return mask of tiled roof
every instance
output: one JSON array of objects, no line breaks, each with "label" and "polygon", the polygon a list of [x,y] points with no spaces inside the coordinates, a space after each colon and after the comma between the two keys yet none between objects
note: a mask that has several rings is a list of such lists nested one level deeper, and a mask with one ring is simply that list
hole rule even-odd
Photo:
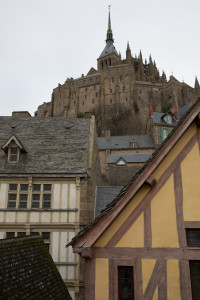
[{"label": "tiled roof", "polygon": [[26,153],[21,153],[19,163],[7,163],[7,153],[0,148],[0,177],[4,174],[14,175],[15,174],[38,174],[42,176],[46,174],[50,176],[56,174],[59,176],[68,176],[78,174],[86,173],[87,169],[87,159],[89,143],[90,119],[72,119],[40,117],[0,117],[0,147],[2,147],[13,134],[20,140],[26,150]]},{"label": "tiled roof", "polygon": [[[178,120],[174,120],[176,119],[172,118],[172,124],[167,123],[163,118],[167,113],[153,112],[152,121],[153,119],[154,124],[160,125],[173,127],[177,125],[179,121],[182,117],[187,111],[190,108],[191,104],[189,101],[188,103],[184,105],[181,109],[178,110]],[[173,114],[169,111],[168,113],[169,113]]]},{"label": "tiled roof", "polygon": [[3,300],[13,299],[26,300],[51,300],[71,300],[71,297],[48,251],[48,250],[41,237],[29,236],[30,237],[8,239],[0,240],[0,299]]},{"label": "tiled roof", "polygon": [[99,137],[98,140],[98,145],[100,150],[111,149],[133,149],[133,147],[131,145],[131,141],[136,141],[136,147],[134,148],[155,148],[155,145],[153,140],[151,136],[149,135],[134,135],[130,136],[111,136],[110,139],[106,139],[105,137]]},{"label": "tiled roof", "polygon": [[96,207],[95,216],[97,216],[106,206],[108,204],[114,199],[123,187],[121,186],[99,186],[97,187],[96,202]]},{"label": "tiled roof", "polygon": [[151,156],[153,154],[149,153],[138,153],[136,154],[114,154],[110,155],[107,161],[107,165],[108,164],[116,163],[121,157],[125,162],[130,163],[143,163],[147,161]]},{"label": "tiled roof", "polygon": [[67,246],[73,245],[77,240],[87,232],[101,219],[110,211],[112,210],[121,198],[126,192],[129,188],[139,176],[146,169],[150,163],[158,153],[160,151],[162,151],[162,149],[171,137],[179,128],[182,123],[187,116],[200,101],[200,99],[198,99],[196,103],[193,104],[187,112],[183,115],[178,124],[171,132],[163,142],[155,151],[150,158],[143,166],[133,177],[121,190],[117,196],[110,203],[106,205],[106,208],[102,210],[100,214],[96,216],[96,218],[89,224],[80,231],[71,241]]},{"label": "tiled roof", "polygon": [[116,46],[114,46],[112,41],[108,41],[104,49],[99,57],[100,58],[102,58],[103,57],[111,54],[114,53],[118,55],[117,51],[115,47]]}]

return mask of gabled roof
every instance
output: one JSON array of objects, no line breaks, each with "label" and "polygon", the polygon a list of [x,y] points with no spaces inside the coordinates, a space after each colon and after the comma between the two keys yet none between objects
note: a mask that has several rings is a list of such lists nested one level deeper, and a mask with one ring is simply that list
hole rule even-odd
[{"label": "gabled roof", "polygon": [[151,174],[158,166],[167,155],[172,148],[185,132],[197,116],[199,125],[200,123],[200,98],[187,112],[180,121],[176,128],[175,127],[165,140],[153,154],[152,156],[133,178],[129,182],[120,192],[116,197],[98,216],[75,237],[72,240],[67,246],[72,245],[76,250],[76,252],[81,252],[81,248],[88,248],[92,246],[106,229],[107,229],[131,200],[143,185],[145,182],[149,184],[154,184],[155,181]]},{"label": "gabled roof", "polygon": [[29,237],[6,239],[0,240],[0,299],[8,299],[33,300],[37,299],[40,300],[44,299],[61,300],[71,300],[71,297],[53,261],[45,244],[40,236],[29,236]]},{"label": "gabled roof", "polygon": [[14,142],[22,151],[26,152],[25,148],[24,147],[18,138],[13,134],[1,148],[5,151],[7,151],[8,148],[11,143]]},{"label": "gabled roof", "polygon": [[105,137],[100,137],[98,138],[98,142],[99,150],[112,149],[133,149],[132,145],[131,147],[131,142],[134,140],[136,143],[136,147],[134,148],[155,148],[155,145],[153,140],[151,136],[149,135],[132,135],[128,136],[112,136],[108,139]]},{"label": "gabled roof", "polygon": [[138,153],[136,154],[111,154],[108,159],[107,161],[107,165],[108,164],[118,163],[116,162],[120,160],[119,159],[125,160],[124,161],[127,163],[143,163],[147,161],[151,156],[153,154],[149,153]]},{"label": "gabled roof", "polygon": [[5,152],[0,148],[0,176],[16,174],[36,174],[40,176],[45,176],[45,174],[49,176],[70,176],[86,174],[87,170],[87,163],[89,144],[90,119],[69,119],[53,117],[0,117],[0,146],[6,148],[10,140],[14,139],[19,146],[25,148],[27,153],[20,155],[19,163],[12,165],[7,162],[7,158]]}]

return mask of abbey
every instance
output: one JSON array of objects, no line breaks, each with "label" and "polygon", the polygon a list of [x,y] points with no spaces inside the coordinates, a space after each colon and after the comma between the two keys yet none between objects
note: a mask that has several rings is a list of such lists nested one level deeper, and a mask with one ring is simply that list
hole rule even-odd
[{"label": "abbey", "polygon": [[108,127],[108,120],[127,112],[132,114],[141,120],[141,125],[142,131],[137,133],[143,134],[147,133],[147,114],[149,114],[148,107],[152,107],[153,111],[164,112],[171,107],[175,105],[179,108],[188,102],[194,103],[200,95],[200,86],[196,77],[194,89],[185,83],[181,83],[172,75],[168,81],[164,72],[160,74],[155,62],[150,56],[148,62],[143,60],[141,50],[138,56],[133,57],[128,42],[126,53],[126,58],[122,59],[120,52],[117,51],[114,45],[114,40],[111,25],[110,10],[109,12],[106,45],[102,52],[97,60],[97,69],[91,68],[85,77],[84,75],[78,79],[68,78],[63,85],[59,84],[53,91],[51,101],[43,104],[39,106],[35,116],[52,116],[75,117],[83,117],[92,114],[96,115],[98,134],[101,135]]}]

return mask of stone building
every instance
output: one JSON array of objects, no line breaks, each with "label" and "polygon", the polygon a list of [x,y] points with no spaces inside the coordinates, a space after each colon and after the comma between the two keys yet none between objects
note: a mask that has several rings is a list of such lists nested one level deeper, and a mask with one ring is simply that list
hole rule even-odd
[{"label": "stone building", "polygon": [[6,117],[0,117],[0,239],[40,233],[48,247],[55,263],[73,299],[78,299],[82,289],[83,273],[79,258],[72,250],[65,248],[66,242],[71,240],[87,223],[93,220],[96,185],[100,185],[100,168],[94,116],[90,119],[75,119],[34,117],[14,114],[18,116]]},{"label": "stone building", "polygon": [[174,105],[181,107],[188,102],[195,102],[200,94],[200,88],[197,77],[195,81],[195,87],[193,88],[183,82],[179,82],[174,76],[171,76],[168,82],[164,72],[160,74],[155,62],[150,56],[148,61],[143,59],[142,52],[133,58],[129,44],[127,44],[126,56],[124,60],[115,47],[111,25],[110,12],[109,12],[107,36],[106,37],[106,45],[97,60],[97,69],[91,68],[87,74],[75,79],[69,77],[64,84],[59,84],[53,91],[51,101],[40,105],[36,113],[37,116],[47,116],[82,117],[88,113],[96,115],[98,134],[101,135],[104,130],[109,128],[109,122],[115,116],[121,115],[125,112],[131,112],[133,117],[129,123],[133,123],[133,118],[137,115],[136,123],[140,118],[140,132],[136,132],[131,134],[148,134],[146,125],[148,109],[148,105],[152,103],[153,111],[165,111]]}]

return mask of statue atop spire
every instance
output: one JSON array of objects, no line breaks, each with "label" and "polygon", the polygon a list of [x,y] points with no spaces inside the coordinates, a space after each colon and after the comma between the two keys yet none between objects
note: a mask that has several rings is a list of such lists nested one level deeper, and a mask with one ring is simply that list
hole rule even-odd
[{"label": "statue atop spire", "polygon": [[110,41],[114,42],[113,35],[111,27],[111,22],[110,13],[110,9],[111,5],[109,5],[109,11],[108,22],[107,37],[106,42]]}]

